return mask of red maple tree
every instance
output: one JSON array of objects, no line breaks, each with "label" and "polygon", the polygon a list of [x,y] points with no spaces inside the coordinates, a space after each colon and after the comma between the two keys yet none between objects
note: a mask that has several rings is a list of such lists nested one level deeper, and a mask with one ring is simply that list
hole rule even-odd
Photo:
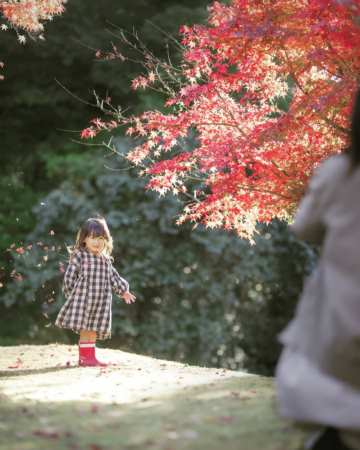
[{"label": "red maple tree", "polygon": [[[4,32],[11,29],[15,31],[17,35],[18,41],[23,45],[26,41],[26,36],[43,38],[42,33],[44,29],[43,21],[52,20],[54,15],[62,14],[64,10],[64,5],[67,0],[10,0],[6,1],[0,0],[0,30]],[[0,67],[3,67],[4,63],[0,62]]]},{"label": "red maple tree", "polygon": [[[163,111],[147,111],[141,115],[127,118],[118,113],[109,125],[97,118],[81,137],[92,137],[105,128],[110,129],[120,123],[128,126],[127,133],[138,138],[138,145],[126,156],[134,163],[143,167],[142,174],[149,176],[148,187],[163,194],[169,191],[176,195],[188,198],[178,222],[188,220],[211,227],[222,227],[235,230],[240,236],[251,239],[257,222],[268,222],[275,218],[288,220],[293,213],[315,166],[327,156],[343,150],[348,138],[348,121],[353,95],[358,86],[360,70],[360,0],[233,0],[227,5],[215,2],[210,6],[208,24],[182,28],[183,59],[180,68],[176,69],[149,56],[145,60],[146,72],[132,82],[135,89],[152,88],[158,84],[167,92],[167,98]],[[196,135],[196,145],[187,145],[190,130]]]}]

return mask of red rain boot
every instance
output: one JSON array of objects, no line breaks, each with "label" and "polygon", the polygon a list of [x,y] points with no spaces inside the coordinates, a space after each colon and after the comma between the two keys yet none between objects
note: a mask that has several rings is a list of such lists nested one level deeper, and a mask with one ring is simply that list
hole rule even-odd
[{"label": "red rain boot", "polygon": [[98,366],[105,367],[108,365],[105,363],[103,363],[97,360],[95,354],[95,342],[93,341],[79,341],[79,366],[86,367],[91,367]]}]

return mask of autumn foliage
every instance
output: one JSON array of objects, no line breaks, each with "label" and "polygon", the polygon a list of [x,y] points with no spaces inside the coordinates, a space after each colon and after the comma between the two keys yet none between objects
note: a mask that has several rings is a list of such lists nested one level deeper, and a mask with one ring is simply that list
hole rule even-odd
[{"label": "autumn foliage", "polygon": [[3,18],[7,23],[2,23],[2,30],[6,30],[7,27],[11,27],[19,31],[24,31],[30,33],[41,33],[44,28],[42,21],[52,20],[53,16],[60,14],[64,11],[64,5],[67,0],[9,0],[7,1],[0,1],[0,10]]},{"label": "autumn foliage", "polygon": [[[4,1],[0,0],[0,27],[1,31],[6,31],[11,29],[15,30],[19,42],[23,45],[26,41],[26,35],[43,38],[42,33],[44,29],[43,21],[53,20],[52,19],[54,15],[62,14],[64,10],[64,5],[67,0],[12,0]],[[3,63],[0,62],[0,66],[3,67]]]},{"label": "autumn foliage", "polygon": [[[170,191],[186,201],[178,223],[188,220],[211,227],[222,227],[235,230],[240,236],[251,238],[257,221],[267,222],[275,218],[289,219],[305,189],[309,177],[316,165],[326,157],[342,150],[347,144],[349,115],[354,92],[357,88],[360,70],[360,0],[232,0],[229,6],[215,1],[210,8],[207,25],[182,26],[183,60],[180,69],[145,55],[146,72],[133,81],[133,89],[161,87],[167,96],[163,111],[148,111],[136,117],[117,116],[117,122],[128,126],[127,133],[138,138],[138,144],[127,156],[130,161],[142,167],[142,173],[149,177],[148,187],[162,194]],[[99,119],[83,132],[82,137],[92,137],[108,126]],[[186,139],[191,131],[196,137],[196,145],[189,146]],[[114,122],[107,128],[114,128]]]}]

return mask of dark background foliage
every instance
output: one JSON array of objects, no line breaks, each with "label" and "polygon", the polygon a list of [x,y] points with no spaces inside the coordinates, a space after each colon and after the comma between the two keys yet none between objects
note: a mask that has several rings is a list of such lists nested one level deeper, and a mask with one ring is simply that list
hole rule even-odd
[{"label": "dark background foliage", "polygon": [[[114,297],[113,338],[105,344],[154,355],[200,364],[234,368],[245,367],[263,373],[272,373],[279,351],[276,335],[291,316],[300,291],[304,274],[310,271],[315,259],[312,250],[289,234],[286,224],[276,222],[260,229],[254,246],[229,233],[174,225],[179,206],[173,198],[159,198],[144,190],[144,183],[121,157],[115,157],[97,147],[79,144],[79,130],[87,126],[88,120],[99,115],[94,106],[93,89],[100,95],[111,95],[114,104],[121,104],[134,113],[160,103],[155,93],[134,93],[129,87],[132,79],[142,69],[132,63],[122,64],[118,61],[99,61],[94,56],[96,49],[109,50],[112,42],[118,45],[118,27],[136,31],[149,48],[162,58],[170,51],[175,63],[180,56],[169,35],[176,37],[179,25],[200,22],[206,18],[206,0],[195,0],[178,2],[137,0],[90,2],[71,0],[64,15],[47,26],[46,42],[30,42],[25,46],[19,45],[12,34],[2,34],[2,58],[6,61],[5,80],[0,83],[1,107],[1,153],[0,180],[3,197],[0,206],[1,291],[0,296],[0,344],[10,345],[22,342],[76,342],[76,335],[52,327],[54,318],[64,300],[61,293],[61,264],[66,265],[67,257],[66,245],[72,244],[79,224],[89,216],[101,212],[107,219],[115,241],[115,264],[123,276],[129,280],[139,301],[130,307]],[[125,152],[132,143],[121,136],[121,129],[117,138],[120,151]]]}]

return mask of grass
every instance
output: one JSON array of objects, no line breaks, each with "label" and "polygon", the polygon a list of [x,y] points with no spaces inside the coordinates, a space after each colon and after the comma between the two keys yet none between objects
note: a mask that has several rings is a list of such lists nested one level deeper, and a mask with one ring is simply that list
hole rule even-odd
[{"label": "grass", "polygon": [[47,346],[1,347],[0,386],[0,450],[118,450],[148,449],[153,450],[217,450],[223,448],[230,450],[296,450],[300,448],[303,435],[277,416],[272,379],[229,371],[197,367],[135,355],[115,350],[102,350],[103,359],[116,359],[120,365],[105,369],[93,368],[77,368],[73,364],[76,353],[76,347],[51,345]]}]

